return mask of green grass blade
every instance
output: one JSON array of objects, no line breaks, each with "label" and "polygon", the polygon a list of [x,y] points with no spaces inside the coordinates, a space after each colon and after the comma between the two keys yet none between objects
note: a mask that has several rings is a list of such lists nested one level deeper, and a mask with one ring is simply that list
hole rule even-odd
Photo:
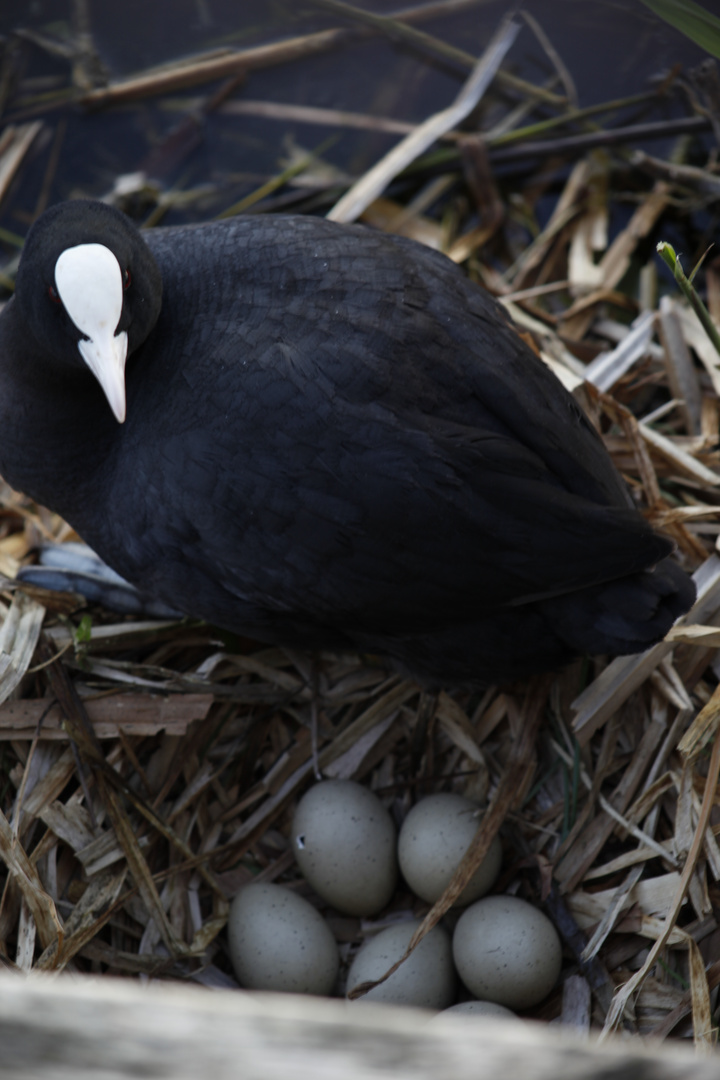
[{"label": "green grass blade", "polygon": [[642,2],[660,17],[683,33],[713,56],[720,59],[720,18],[692,0],[642,0]]},{"label": "green grass blade", "polygon": [[679,259],[674,249],[669,243],[660,241],[657,245],[657,252],[673,272],[676,282],[697,315],[706,333],[710,339],[720,356],[720,335],[707,310],[691,282],[684,273]]}]

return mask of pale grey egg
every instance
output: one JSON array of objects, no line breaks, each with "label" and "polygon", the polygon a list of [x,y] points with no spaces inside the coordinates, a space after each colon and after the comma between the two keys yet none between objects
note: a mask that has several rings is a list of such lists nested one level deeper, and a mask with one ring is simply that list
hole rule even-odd
[{"label": "pale grey egg", "polygon": [[292,845],[300,871],[319,895],[338,910],[351,915],[368,916],[378,913],[392,897],[397,881],[396,828],[390,815],[376,795],[364,786],[348,780],[326,780],[314,785],[300,800],[293,820]]},{"label": "pale grey egg", "polygon": [[304,898],[279,885],[259,883],[245,886],[235,897],[231,905],[228,922],[228,936],[231,959],[239,982],[245,988],[320,995],[329,995],[334,988],[339,966],[338,948],[330,928],[317,910]]},{"label": "pale grey egg", "polygon": [[[401,827],[398,842],[398,856],[401,871],[408,885],[416,895],[433,904],[445,890],[477,831],[481,816],[478,804],[457,794],[440,793],[423,798],[410,810]],[[466,887],[455,902],[455,906],[464,906],[484,895],[492,887],[499,873],[502,857],[502,848],[497,835],[482,862]]]},{"label": "pale grey egg", "polygon": [[464,911],[456,926],[453,937],[453,953],[457,971],[467,988],[477,997],[519,1009],[531,1007],[540,1003],[551,991],[560,973],[562,958],[561,942],[554,926],[544,913],[521,898],[505,895],[495,895],[479,900]]},{"label": "pale grey egg", "polygon": [[[384,982],[356,1001],[382,1002],[440,1010],[448,1007],[455,998],[456,978],[452,960],[452,950],[449,935],[441,926],[435,926],[423,939],[406,961]],[[402,956],[413,934],[420,923],[414,920],[387,928],[368,940],[356,955],[349,972],[347,985],[348,993],[362,983],[377,979]]]},{"label": "pale grey egg", "polygon": [[456,1004],[445,1010],[439,1015],[444,1016],[449,1014],[456,1015],[465,1015],[487,1017],[501,1017],[519,1019],[513,1011],[498,1003],[490,1001],[476,1000],[471,1000]]}]

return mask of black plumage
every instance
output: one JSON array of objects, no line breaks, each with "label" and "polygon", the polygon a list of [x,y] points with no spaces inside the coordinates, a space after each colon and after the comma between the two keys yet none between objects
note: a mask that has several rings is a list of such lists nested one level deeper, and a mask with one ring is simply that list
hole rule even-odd
[{"label": "black plumage", "polygon": [[[583,652],[619,654],[640,651],[659,639],[694,600],[694,585],[669,557],[673,545],[644,522],[582,410],[512,329],[499,306],[445,258],[407,240],[308,217],[259,217],[139,233],[123,215],[103,204],[81,201],[54,206],[31,229],[18,273],[16,294],[0,315],[0,473],[15,487],[62,514],[112,567],[146,593],[191,614],[266,641],[313,647],[352,647],[388,654],[403,666],[433,681],[496,681],[558,666]],[[128,333],[127,419],[119,424],[77,348],[82,335],[59,300],[57,261],[63,250],[101,243],[117,256],[124,289],[117,334]]]}]

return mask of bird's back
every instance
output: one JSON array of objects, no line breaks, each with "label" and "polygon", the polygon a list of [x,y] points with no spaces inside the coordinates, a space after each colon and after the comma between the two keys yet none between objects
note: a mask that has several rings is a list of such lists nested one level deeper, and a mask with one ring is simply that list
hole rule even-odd
[{"label": "bird's back", "polygon": [[[156,329],[132,362],[128,377],[128,417],[120,456],[133,455],[133,468],[116,468],[113,485],[121,506],[131,505],[132,489],[145,490],[138,544],[118,569],[132,576],[153,574],[153,585],[169,599],[193,564],[198,580],[195,610],[225,624],[297,622],[306,631],[315,626],[318,638],[426,631],[622,576],[658,562],[672,547],[638,516],[598,437],[576,404],[526,346],[483,292],[463,279],[445,259],[396,239],[352,229],[352,245],[338,228],[313,219],[252,219],[192,230],[194,267],[177,264],[179,229],[150,235],[150,244],[162,270],[166,301]],[[118,517],[114,548],[126,543],[127,523]]]}]

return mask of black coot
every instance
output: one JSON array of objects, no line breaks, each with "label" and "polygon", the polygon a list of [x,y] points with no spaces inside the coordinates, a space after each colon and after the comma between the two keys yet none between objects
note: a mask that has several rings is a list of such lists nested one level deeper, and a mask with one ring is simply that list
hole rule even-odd
[{"label": "black coot", "polygon": [[673,544],[653,531],[635,509],[600,440],[574,401],[518,337],[495,302],[443,257],[401,238],[303,217],[260,217],[141,233],[120,213],[104,204],[81,200],[52,207],[31,229],[18,271],[16,294],[0,315],[0,472],[15,487],[62,514],[110,565],[144,592],[188,613],[267,642],[380,651],[430,681],[498,681],[561,665],[580,653],[636,653],[660,639],[694,599],[693,583],[669,557]]}]

